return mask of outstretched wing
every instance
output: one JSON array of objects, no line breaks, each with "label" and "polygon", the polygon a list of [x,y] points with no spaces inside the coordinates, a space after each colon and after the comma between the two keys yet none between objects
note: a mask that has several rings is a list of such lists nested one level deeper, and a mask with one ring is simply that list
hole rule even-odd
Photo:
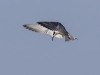
[{"label": "outstretched wing", "polygon": [[36,22],[42,26],[54,31],[58,31],[65,34],[68,33],[65,28],[61,23],[57,22]]},{"label": "outstretched wing", "polygon": [[47,28],[51,30],[56,30],[57,24],[54,22],[36,22],[42,26]]},{"label": "outstretched wing", "polygon": [[23,26],[28,29],[36,32],[49,34],[52,36],[53,36],[53,31],[47,28],[42,26],[39,24],[27,24],[23,25]]}]

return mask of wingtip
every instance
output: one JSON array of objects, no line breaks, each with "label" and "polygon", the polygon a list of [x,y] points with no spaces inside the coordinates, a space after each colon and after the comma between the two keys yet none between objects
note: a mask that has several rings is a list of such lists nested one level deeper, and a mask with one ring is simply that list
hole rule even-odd
[{"label": "wingtip", "polygon": [[28,25],[23,25],[23,27],[26,27]]},{"label": "wingtip", "polygon": [[30,29],[27,25],[23,25],[24,28],[25,26],[25,28],[30,30],[31,28]]}]

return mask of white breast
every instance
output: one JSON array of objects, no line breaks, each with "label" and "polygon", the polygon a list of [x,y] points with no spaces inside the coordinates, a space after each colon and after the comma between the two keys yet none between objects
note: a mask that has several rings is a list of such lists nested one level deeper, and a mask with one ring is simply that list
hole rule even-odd
[{"label": "white breast", "polygon": [[58,34],[54,37],[60,38],[64,37],[60,34]]},{"label": "white breast", "polygon": [[[54,32],[59,34],[55,35],[55,37],[60,38],[64,37],[60,34],[58,33],[60,32],[56,31]],[[49,31],[48,29],[47,34],[50,34],[53,38],[53,35],[54,31],[50,30]]]}]

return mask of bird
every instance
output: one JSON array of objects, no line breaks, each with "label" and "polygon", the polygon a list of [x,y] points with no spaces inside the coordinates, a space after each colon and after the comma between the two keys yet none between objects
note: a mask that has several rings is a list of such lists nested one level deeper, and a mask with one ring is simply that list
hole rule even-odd
[{"label": "bird", "polygon": [[61,38],[63,38],[65,35],[65,41],[68,41],[77,39],[77,38],[71,35],[70,34],[66,29],[60,22],[50,21],[39,21],[41,22],[36,22],[36,24],[24,24],[23,26],[27,29],[31,30],[35,32],[48,34],[52,36],[52,42],[54,38],[54,37]]}]

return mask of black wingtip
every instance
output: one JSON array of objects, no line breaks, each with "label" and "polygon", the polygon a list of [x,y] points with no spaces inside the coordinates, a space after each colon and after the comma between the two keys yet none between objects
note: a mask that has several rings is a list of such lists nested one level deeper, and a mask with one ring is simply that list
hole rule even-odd
[{"label": "black wingtip", "polygon": [[23,27],[26,27],[28,25],[23,25]]},{"label": "black wingtip", "polygon": [[23,27],[25,27],[27,29],[32,29],[27,26],[28,25],[23,25]]}]

